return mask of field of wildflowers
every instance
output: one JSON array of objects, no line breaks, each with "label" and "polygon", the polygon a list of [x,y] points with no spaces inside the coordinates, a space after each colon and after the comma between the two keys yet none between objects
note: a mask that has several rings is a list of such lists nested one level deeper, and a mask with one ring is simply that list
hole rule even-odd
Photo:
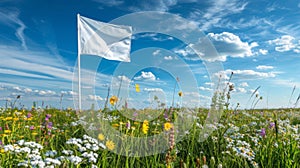
[{"label": "field of wildflowers", "polygon": [[[179,110],[175,108],[156,110],[161,115],[154,121],[145,120],[141,122],[130,120],[120,114],[118,110],[91,110],[91,117],[83,119],[72,109],[59,110],[34,107],[30,110],[18,109],[0,109],[0,167],[124,167],[219,167],[300,167],[300,138],[299,134],[300,114],[300,109],[254,110],[231,110],[225,109],[219,122],[208,126],[215,131],[200,142],[198,138],[204,126],[204,121],[208,114],[208,109],[195,109],[195,119],[191,130],[186,131],[183,139],[178,142],[174,141],[175,132],[172,122]],[[102,131],[104,125],[84,127],[82,126],[90,124],[86,121],[98,119],[97,118],[105,119],[111,123],[111,127],[125,135],[140,137],[145,137],[164,132],[168,132],[169,147],[165,152],[143,157],[131,157],[117,154],[112,152],[119,144],[113,139],[109,139],[108,132]],[[90,135],[88,129],[99,130],[97,135]],[[139,110],[132,115],[139,115]]]}]

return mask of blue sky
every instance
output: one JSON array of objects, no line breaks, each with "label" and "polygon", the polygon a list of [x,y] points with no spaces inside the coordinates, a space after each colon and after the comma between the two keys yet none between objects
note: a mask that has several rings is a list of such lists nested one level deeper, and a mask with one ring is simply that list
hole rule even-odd
[{"label": "blue sky", "polygon": [[[73,107],[73,96],[77,93],[72,88],[73,74],[76,70],[77,50],[77,25],[76,16],[78,12],[83,16],[104,22],[109,22],[122,16],[133,12],[152,11],[168,12],[179,16],[189,21],[188,27],[193,27],[203,32],[210,40],[219,54],[210,61],[218,61],[222,64],[223,72],[223,77],[228,77],[233,72],[232,82],[236,88],[232,93],[231,107],[240,102],[242,108],[248,108],[252,105],[247,103],[252,93],[257,87],[261,86],[257,93],[264,98],[257,106],[263,108],[293,107],[300,92],[300,22],[300,3],[295,0],[284,1],[252,0],[226,0],[208,1],[186,0],[158,0],[154,1],[138,0],[127,1],[115,0],[107,1],[99,0],[73,1],[1,0],[0,5],[0,106],[5,106],[6,99],[12,101],[17,95],[21,95],[20,103],[30,107],[33,101],[37,101],[40,106],[44,100],[45,105],[59,107],[60,98],[63,93],[63,107]],[[83,57],[87,71],[91,62],[102,62],[97,69],[95,81],[95,93],[86,94],[85,99],[91,102],[97,101],[99,107],[103,109],[108,85],[115,89],[110,94],[117,94],[121,79],[124,87],[120,90],[128,93],[128,99],[132,107],[156,106],[152,96],[157,95],[159,99],[169,105],[171,104],[176,77],[180,78],[175,89],[175,102],[183,105],[194,101],[204,108],[209,105],[214,86],[202,60],[196,59],[195,54],[190,51],[186,45],[174,38],[166,35],[153,33],[142,33],[133,35],[131,56],[138,58],[131,64],[125,64],[115,61],[104,60],[99,57]],[[140,69],[134,69],[130,78],[128,67],[133,67],[138,63],[146,65],[149,60],[154,65],[167,65],[166,69],[151,67]],[[140,84],[141,93],[135,93],[134,84]],[[176,93],[182,89],[184,97],[179,98]],[[139,60],[137,55],[143,55],[143,59]],[[183,65],[191,69],[184,69],[179,65]],[[297,87],[290,99],[294,86]]]}]

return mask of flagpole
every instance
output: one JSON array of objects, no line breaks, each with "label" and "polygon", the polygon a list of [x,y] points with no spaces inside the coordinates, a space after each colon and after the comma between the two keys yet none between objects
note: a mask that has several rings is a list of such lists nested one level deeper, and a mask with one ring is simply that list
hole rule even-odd
[{"label": "flagpole", "polygon": [[82,101],[81,96],[81,68],[80,64],[81,62],[80,55],[81,51],[80,40],[80,14],[77,14],[77,30],[78,36],[77,34],[78,40],[77,38],[78,42],[78,101],[79,113],[81,110],[81,105]]}]

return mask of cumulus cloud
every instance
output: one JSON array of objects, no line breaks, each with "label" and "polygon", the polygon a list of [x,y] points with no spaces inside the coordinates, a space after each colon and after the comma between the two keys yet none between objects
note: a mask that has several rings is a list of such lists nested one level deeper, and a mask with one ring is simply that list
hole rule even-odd
[{"label": "cumulus cloud", "polygon": [[241,87],[237,87],[236,90],[236,92],[241,93],[247,93],[247,90],[246,89]]},{"label": "cumulus cloud", "polygon": [[215,83],[209,82],[205,82],[204,84],[212,87],[213,85],[214,87]]},{"label": "cumulus cloud", "polygon": [[266,55],[268,52],[268,50],[263,49],[259,49],[259,51],[258,52],[263,55]]},{"label": "cumulus cloud", "polygon": [[146,80],[155,81],[156,80],[156,76],[151,72],[146,72],[142,71],[140,76],[134,77],[135,80]]},{"label": "cumulus cloud", "polygon": [[118,76],[118,79],[124,81],[122,82],[126,82],[130,83],[131,81],[127,76],[121,75],[123,76]]},{"label": "cumulus cloud", "polygon": [[274,67],[272,66],[262,65],[260,65],[256,67],[256,69],[261,70],[265,70],[274,69]]},{"label": "cumulus cloud", "polygon": [[260,93],[260,92],[254,89],[251,89],[247,91],[247,93],[252,94],[255,92],[255,94],[259,95]]},{"label": "cumulus cloud", "polygon": [[149,92],[163,92],[163,89],[159,88],[144,88],[144,91]]},{"label": "cumulus cloud", "polygon": [[155,50],[152,54],[155,56],[159,54],[161,51],[162,50]]},{"label": "cumulus cloud", "polygon": [[252,48],[256,47],[259,45],[255,42],[254,42],[250,44],[248,42],[244,42],[236,35],[232,33],[227,32],[223,32],[219,34],[211,33],[209,33],[208,36],[211,40],[214,45],[220,56],[218,59],[221,61],[225,61],[227,56],[234,57],[246,57],[253,56]]},{"label": "cumulus cloud", "polygon": [[242,87],[248,87],[249,86],[247,82],[243,82],[239,85]]},{"label": "cumulus cloud", "polygon": [[[191,47],[192,47],[192,45],[190,46],[186,46],[185,48],[175,49],[174,48],[174,53],[175,53],[179,55],[183,56],[184,59],[188,60],[197,61],[202,59],[195,53]],[[199,54],[202,56],[200,52]]]},{"label": "cumulus cloud", "polygon": [[191,54],[195,54],[191,49],[185,48],[187,49],[180,49],[173,51],[176,53],[181,55],[185,57]]},{"label": "cumulus cloud", "polygon": [[26,93],[31,93],[32,91],[32,89],[30,88],[25,88],[24,91]]},{"label": "cumulus cloud", "polygon": [[97,101],[97,100],[101,101],[104,100],[102,97],[94,95],[88,95],[88,100]]},{"label": "cumulus cloud", "polygon": [[233,71],[234,75],[240,78],[250,79],[265,78],[271,78],[276,77],[276,72],[259,72],[252,70],[235,70],[227,69],[227,70],[219,72],[214,75],[218,76],[222,75],[221,76],[223,79],[228,80],[229,78],[229,76]]},{"label": "cumulus cloud", "polygon": [[171,56],[166,56],[165,55],[164,60],[173,60],[173,57]]},{"label": "cumulus cloud", "polygon": [[198,88],[203,91],[212,91],[212,89],[210,88],[205,87],[201,86]]},{"label": "cumulus cloud", "polygon": [[41,90],[37,92],[39,94],[37,95],[46,96],[51,96],[56,95],[56,92],[55,91],[47,90]]},{"label": "cumulus cloud", "polygon": [[61,95],[62,94],[69,96],[77,95],[77,93],[73,91],[61,91]]},{"label": "cumulus cloud", "polygon": [[284,35],[279,38],[273,39],[275,40],[271,40],[270,39],[269,44],[275,44],[275,50],[279,52],[282,52],[291,51],[291,50],[297,53],[299,53],[300,51],[299,52],[300,46],[300,42],[296,43],[294,43],[295,38],[292,36],[288,35]]},{"label": "cumulus cloud", "polygon": [[12,89],[15,91],[22,91],[22,89],[20,87],[16,86],[15,85]]}]

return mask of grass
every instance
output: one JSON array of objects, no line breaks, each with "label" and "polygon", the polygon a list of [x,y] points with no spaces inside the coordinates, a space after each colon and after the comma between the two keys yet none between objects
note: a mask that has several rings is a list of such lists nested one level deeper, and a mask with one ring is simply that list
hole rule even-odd
[{"label": "grass", "polygon": [[[231,110],[225,109],[219,121],[205,126],[205,120],[208,114],[208,109],[194,109],[195,114],[192,125],[180,141],[175,141],[172,135],[177,136],[175,127],[170,126],[179,114],[181,109],[157,109],[158,117],[152,121],[146,119],[148,111],[140,112],[145,120],[137,122],[124,116],[117,110],[107,111],[86,111],[88,115],[77,115],[74,110],[42,109],[21,110],[16,109],[0,109],[0,163],[1,167],[44,167],[48,166],[61,167],[183,167],[288,167],[299,167],[300,165],[299,109],[271,110]],[[169,145],[164,152],[142,157],[130,157],[114,153],[118,147],[126,153],[126,146],[120,148],[120,139],[110,137],[109,127],[125,135],[135,137],[149,137],[165,132],[168,139],[164,139]],[[214,129],[212,133],[204,136],[204,140],[199,139],[204,126]],[[91,123],[97,123],[98,119],[107,119],[109,124],[87,125]],[[152,147],[150,142],[146,141],[144,147]],[[137,118],[139,114],[132,114]]]}]

